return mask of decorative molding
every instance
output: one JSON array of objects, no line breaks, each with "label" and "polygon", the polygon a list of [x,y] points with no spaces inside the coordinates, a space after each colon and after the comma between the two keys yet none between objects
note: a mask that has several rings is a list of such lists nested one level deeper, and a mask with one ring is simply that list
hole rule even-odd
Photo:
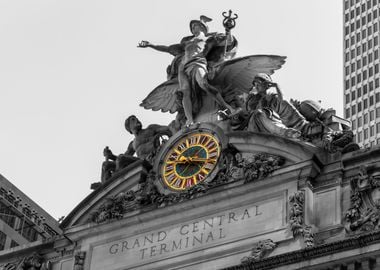
[{"label": "decorative molding", "polygon": [[82,251],[79,251],[75,253],[74,258],[74,265],[73,270],[82,270],[84,269],[84,265],[86,256],[86,252]]},{"label": "decorative molding", "polygon": [[129,191],[120,193],[117,195],[106,199],[104,203],[95,211],[90,216],[90,221],[98,223],[102,223],[111,220],[119,219],[123,218],[125,213],[148,207],[161,208],[176,203],[196,198],[207,192],[208,190],[227,183],[243,180],[247,183],[262,179],[268,176],[277,169],[284,163],[284,158],[277,156],[262,153],[245,157],[234,148],[228,147],[222,154],[219,163],[219,170],[214,178],[200,183],[182,192],[166,194],[161,193],[156,185],[159,183],[156,173],[151,169],[146,178],[143,178],[139,184],[139,189],[136,191]]},{"label": "decorative molding", "polygon": [[350,183],[351,185],[351,207],[346,211],[345,218],[347,222],[346,230],[350,233],[359,233],[376,230],[380,228],[380,172],[369,167],[365,166],[360,166],[357,177],[353,178]]},{"label": "decorative molding", "polygon": [[271,239],[266,239],[255,243],[251,251],[251,255],[247,257],[242,258],[241,263],[243,264],[247,264],[258,261],[269,255],[277,246],[276,242],[275,244]]},{"label": "decorative molding", "polygon": [[292,231],[294,237],[302,236],[304,240],[305,247],[309,248],[314,246],[314,236],[312,232],[312,227],[305,224],[304,218],[305,200],[305,195],[303,191],[297,191],[294,195],[290,196],[289,200],[290,208],[290,214],[289,219],[290,227]]},{"label": "decorative molding", "polygon": [[51,269],[51,265],[50,261],[46,261],[42,256],[36,253],[32,254],[34,255],[23,257],[20,261],[12,263],[7,263],[4,265],[0,265],[0,270],[49,270]]},{"label": "decorative molding", "polygon": [[380,242],[380,231],[378,231],[369,233],[355,236],[354,237],[326,244],[322,244],[320,245],[291,252],[265,258],[259,261],[253,262],[248,263],[250,264],[242,264],[225,268],[223,270],[264,270],[296,263],[304,261],[309,261],[315,258],[326,256],[339,252],[360,248],[374,244]]}]

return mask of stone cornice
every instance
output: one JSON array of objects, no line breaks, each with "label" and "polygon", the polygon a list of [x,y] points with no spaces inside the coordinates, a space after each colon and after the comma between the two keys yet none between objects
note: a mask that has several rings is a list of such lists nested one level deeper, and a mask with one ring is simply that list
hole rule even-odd
[{"label": "stone cornice", "polygon": [[259,261],[244,265],[243,264],[229,267],[223,270],[258,270],[273,269],[273,268],[291,264],[309,260],[316,258],[330,255],[335,253],[364,247],[376,243],[380,242],[380,231],[378,231],[364,234],[338,241],[300,250],[271,257],[263,259]]}]

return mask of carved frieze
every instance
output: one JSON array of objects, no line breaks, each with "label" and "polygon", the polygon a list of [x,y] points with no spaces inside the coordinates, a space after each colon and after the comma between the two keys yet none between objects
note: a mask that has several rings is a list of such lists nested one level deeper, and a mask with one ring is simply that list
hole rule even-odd
[{"label": "carved frieze", "polygon": [[244,257],[241,261],[242,264],[247,264],[258,261],[269,255],[277,246],[277,244],[270,239],[265,239],[254,244],[253,248],[252,248],[250,256],[246,257]]}]

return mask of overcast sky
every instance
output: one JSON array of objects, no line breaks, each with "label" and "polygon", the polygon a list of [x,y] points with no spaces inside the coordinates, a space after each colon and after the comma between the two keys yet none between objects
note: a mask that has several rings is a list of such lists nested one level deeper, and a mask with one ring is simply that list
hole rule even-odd
[{"label": "overcast sky", "polygon": [[132,137],[124,129],[124,120],[131,114],[136,114],[145,126],[153,123],[168,124],[174,116],[166,113],[147,111],[138,105],[146,95],[166,78],[166,67],[172,59],[170,55],[136,47],[137,43],[143,39],[159,44],[174,44],[189,33],[189,21],[203,14],[214,19],[209,25],[211,31],[224,32],[221,12],[231,9],[239,15],[234,33],[239,42],[238,56],[257,54],[273,54],[287,56],[287,62],[272,78],[281,85],[285,98],[321,100],[324,107],[334,107],[341,116],[343,106],[342,73],[342,0],[273,0],[195,1],[163,0],[125,1],[69,0],[61,1],[45,0],[0,0],[0,91],[1,95],[0,118],[0,173],[13,183],[55,218],[66,215],[90,192],[90,184],[99,181],[104,147],[109,146],[115,154],[124,153]]}]

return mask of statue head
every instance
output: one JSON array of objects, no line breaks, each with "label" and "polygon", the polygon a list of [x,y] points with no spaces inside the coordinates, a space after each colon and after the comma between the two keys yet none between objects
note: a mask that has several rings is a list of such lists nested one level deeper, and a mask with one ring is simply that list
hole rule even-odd
[{"label": "statue head", "polygon": [[190,21],[190,30],[193,35],[195,35],[201,31],[205,34],[209,33],[208,32],[208,27],[206,23],[210,21],[212,21],[212,19],[207,17],[208,16],[201,15],[200,18],[200,20],[194,20]]},{"label": "statue head", "polygon": [[130,115],[125,121],[125,127],[128,132],[132,134],[133,134],[137,131],[141,130],[142,128],[142,124],[135,115]]},{"label": "statue head", "polygon": [[252,83],[255,88],[256,88],[258,92],[266,91],[273,83],[272,79],[271,78],[268,74],[262,73],[258,73],[254,78]]}]

